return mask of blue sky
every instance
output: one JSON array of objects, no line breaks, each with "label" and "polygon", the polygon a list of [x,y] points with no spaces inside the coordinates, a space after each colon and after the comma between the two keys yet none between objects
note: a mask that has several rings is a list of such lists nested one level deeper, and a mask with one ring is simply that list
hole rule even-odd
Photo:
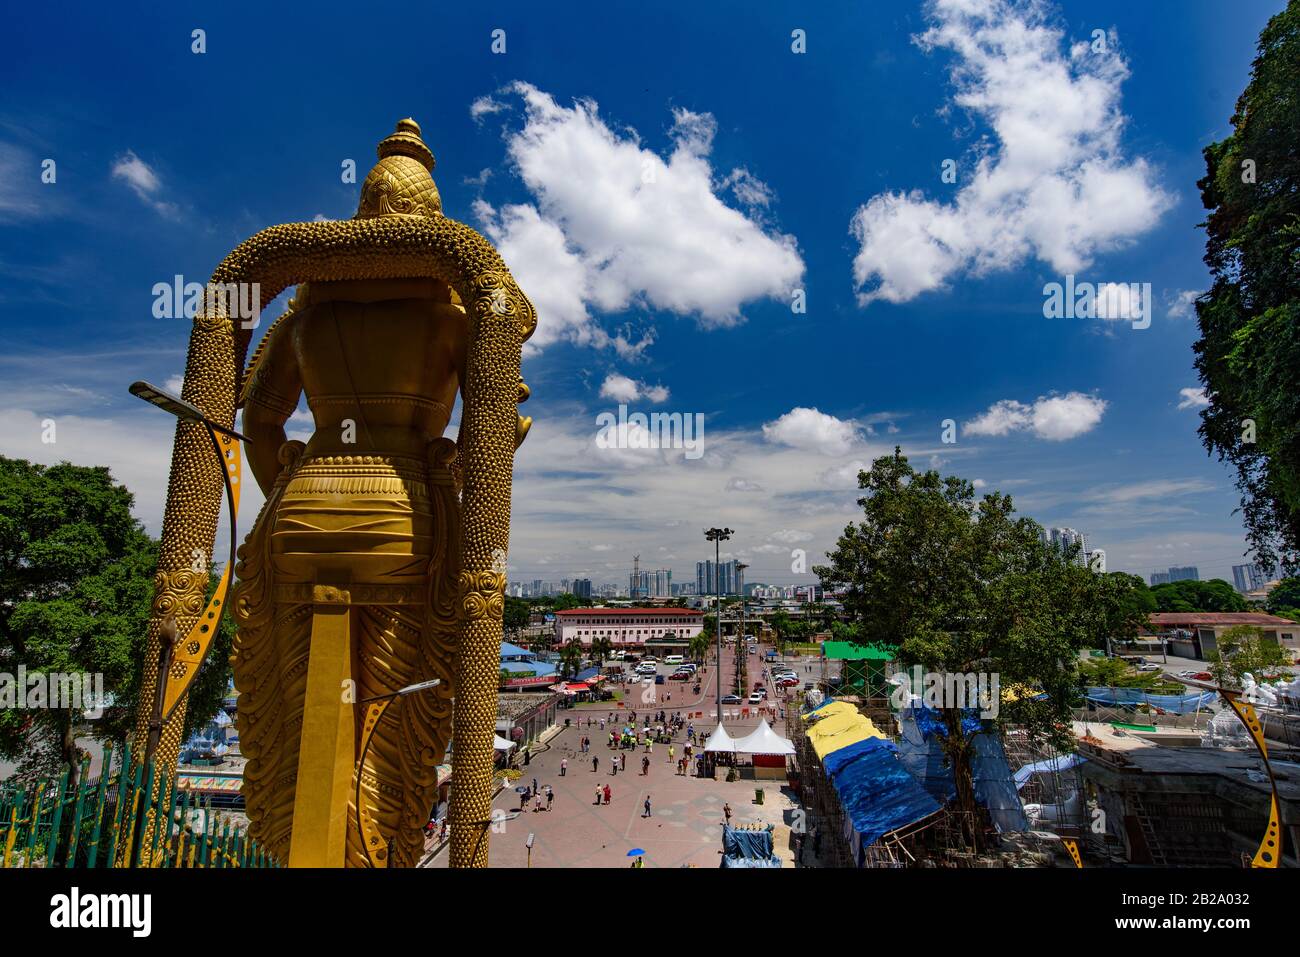
[{"label": "blue sky", "polygon": [[[1201,449],[1191,351],[1197,328],[1186,299],[1206,286],[1198,191],[1202,146],[1224,135],[1263,25],[1283,4],[906,2],[885,3],[648,5],[572,4],[565,16],[520,3],[484,4],[473,10],[315,3],[304,16],[263,5],[26,5],[10,15],[0,67],[0,453],[108,465],[136,492],[139,517],[159,532],[171,423],[124,392],[136,377],[165,383],[183,372],[186,322],[152,317],[152,286],[177,274],[202,282],[233,245],[272,223],[352,216],[358,189],[339,177],[346,158],[364,173],[396,118],[415,116],[434,154],[445,212],[489,234],[540,311],[540,327],[523,363],[536,425],[517,459],[510,578],[625,580],[633,554],[688,581],[706,550],[700,529],[725,523],[753,581],[807,582],[791,570],[793,548],[817,562],[855,512],[854,469],[898,444],[915,460],[1011,493],[1021,510],[1045,524],[1076,526],[1107,552],[1109,567],[1144,574],[1180,563],[1226,578],[1245,548],[1230,473]],[[1080,281],[1151,284],[1151,328],[1114,319],[1044,319],[1043,287],[1070,272]],[[703,414],[704,452],[598,448],[595,417],[622,402],[632,410]],[[57,181],[41,183],[41,160],[56,161]],[[193,29],[206,30],[206,53],[191,53]],[[941,442],[943,419],[957,423],[957,443]],[[956,183],[942,182],[943,160],[956,160]],[[44,419],[56,422],[56,442],[41,442]],[[792,51],[793,30],[806,31],[806,53]],[[491,52],[495,29],[505,30],[505,53]],[[794,290],[804,290],[806,313],[791,311]]]}]

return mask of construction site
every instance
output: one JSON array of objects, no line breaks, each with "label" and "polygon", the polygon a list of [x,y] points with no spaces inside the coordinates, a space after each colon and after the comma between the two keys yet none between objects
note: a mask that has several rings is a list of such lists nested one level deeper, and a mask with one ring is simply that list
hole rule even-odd
[{"label": "construction site", "polygon": [[[1190,689],[1187,695],[1126,695],[1127,689],[1088,688],[1068,733],[1053,741],[1021,724],[982,720],[973,712],[961,715],[962,746],[949,745],[952,717],[897,692],[899,671],[884,652],[826,643],[816,689],[786,710],[784,731],[796,748],[797,772],[791,777],[810,824],[824,835],[821,857],[825,866],[877,868],[1169,867],[1250,867],[1272,833],[1280,847],[1275,867],[1297,867],[1300,832],[1300,702],[1286,693],[1262,693],[1254,707],[1270,760],[1264,761],[1243,721],[1212,690]],[[955,753],[969,766],[970,792],[963,802],[953,767]]]}]

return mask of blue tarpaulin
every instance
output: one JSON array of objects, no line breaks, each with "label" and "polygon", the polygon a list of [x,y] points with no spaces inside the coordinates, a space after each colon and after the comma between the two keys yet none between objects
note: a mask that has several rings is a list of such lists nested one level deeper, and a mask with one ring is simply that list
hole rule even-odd
[{"label": "blue tarpaulin", "polygon": [[[838,765],[838,769],[831,776],[843,807],[864,847],[873,844],[883,835],[923,819],[941,809],[941,804],[928,794],[897,759],[895,745],[882,739],[869,739],[840,750],[857,752]],[[835,752],[827,758],[837,757],[841,752]]]},{"label": "blue tarpaulin", "polygon": [[[972,734],[971,770],[976,800],[986,808],[995,827],[1001,832],[1028,830],[1029,825],[1015,787],[999,734],[993,729]],[[933,797],[943,804],[955,797],[956,789],[952,771],[942,748],[940,728],[946,732],[939,715],[927,708],[905,708],[898,713],[900,731],[899,760]],[[973,713],[963,717],[963,729],[969,732],[968,719],[973,718]]]},{"label": "blue tarpaulin", "polygon": [[721,861],[721,868],[779,868],[782,864],[774,855],[771,829],[757,830],[740,830],[724,825],[723,836],[723,853]]},{"label": "blue tarpaulin", "polygon": [[1139,705],[1148,705],[1166,712],[1176,714],[1185,714],[1207,709],[1217,698],[1217,692],[1196,693],[1181,695],[1151,694],[1139,688],[1089,687],[1086,693],[1087,700],[1099,704],[1123,707],[1135,707]]}]

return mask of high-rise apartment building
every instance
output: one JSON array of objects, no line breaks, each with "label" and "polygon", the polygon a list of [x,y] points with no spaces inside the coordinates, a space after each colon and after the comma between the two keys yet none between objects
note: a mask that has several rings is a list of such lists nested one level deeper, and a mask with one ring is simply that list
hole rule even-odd
[{"label": "high-rise apartment building", "polygon": [[575,579],[572,583],[572,594],[581,600],[590,600],[592,593],[592,582],[588,579]]},{"label": "high-rise apartment building", "polygon": [[710,560],[697,562],[696,587],[696,594],[714,594],[720,591],[723,595],[736,595],[742,592],[744,585],[743,572],[737,568],[738,562],[734,560],[723,562],[719,565]]},{"label": "high-rise apartment building", "polygon": [[1199,580],[1199,574],[1197,566],[1171,566],[1169,569],[1169,580],[1172,582],[1183,580],[1190,580],[1194,581]]}]

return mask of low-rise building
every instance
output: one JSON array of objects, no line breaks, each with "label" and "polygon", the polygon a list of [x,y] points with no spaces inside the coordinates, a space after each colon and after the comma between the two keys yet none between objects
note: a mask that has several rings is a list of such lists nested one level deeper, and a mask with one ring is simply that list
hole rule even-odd
[{"label": "low-rise building", "polygon": [[1206,660],[1218,647],[1218,639],[1230,628],[1246,625],[1258,628],[1266,639],[1295,650],[1300,632],[1300,625],[1287,619],[1260,612],[1223,612],[1201,613],[1179,612],[1155,612],[1148,615],[1152,633],[1168,637],[1168,652],[1177,656]]},{"label": "low-rise building", "polygon": [[697,610],[677,608],[632,607],[628,608],[583,608],[557,612],[555,616],[555,639],[558,644],[566,644],[577,639],[586,648],[599,638],[606,638],[614,648],[643,648],[648,640],[665,638],[688,642],[703,629],[703,613]]}]

